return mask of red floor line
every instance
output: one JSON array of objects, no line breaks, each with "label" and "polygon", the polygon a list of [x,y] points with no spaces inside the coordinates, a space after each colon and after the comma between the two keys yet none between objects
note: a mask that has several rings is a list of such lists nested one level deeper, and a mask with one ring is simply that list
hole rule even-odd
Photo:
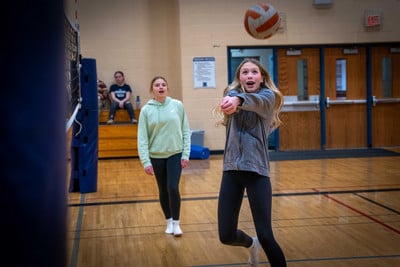
[{"label": "red floor line", "polygon": [[[332,197],[327,194],[323,194],[323,196],[328,198],[337,203],[359,214],[377,223],[394,232],[400,235],[400,230],[397,229],[388,225],[385,223],[367,214],[348,205]],[[318,192],[320,191],[312,187],[312,189],[313,191]]]}]

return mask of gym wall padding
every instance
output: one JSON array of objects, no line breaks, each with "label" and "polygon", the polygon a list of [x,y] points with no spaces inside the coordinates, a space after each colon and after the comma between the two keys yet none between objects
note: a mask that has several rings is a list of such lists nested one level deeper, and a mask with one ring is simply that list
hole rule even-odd
[{"label": "gym wall padding", "polygon": [[82,59],[81,64],[81,84],[82,106],[77,115],[77,121],[80,123],[74,122],[73,129],[71,147],[71,171],[70,192],[80,192],[82,193],[97,192],[97,183],[98,151],[98,127],[97,82],[96,61],[93,59]]}]

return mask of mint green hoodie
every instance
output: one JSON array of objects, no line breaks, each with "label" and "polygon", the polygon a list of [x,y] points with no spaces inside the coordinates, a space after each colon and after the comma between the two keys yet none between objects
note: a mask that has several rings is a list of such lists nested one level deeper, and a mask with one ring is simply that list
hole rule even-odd
[{"label": "mint green hoodie", "polygon": [[167,158],[178,153],[182,153],[182,159],[189,159],[190,153],[190,129],[186,113],[183,105],[181,101],[169,97],[168,96],[163,104],[153,99],[150,100],[141,108],[138,125],[138,151],[139,157],[144,168],[151,166],[150,158]]}]

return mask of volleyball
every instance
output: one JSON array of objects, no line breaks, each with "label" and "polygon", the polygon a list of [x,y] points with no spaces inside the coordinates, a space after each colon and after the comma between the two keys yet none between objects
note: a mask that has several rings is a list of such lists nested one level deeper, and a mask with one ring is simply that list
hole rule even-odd
[{"label": "volleyball", "polygon": [[267,39],[276,33],[280,25],[281,18],[280,18],[279,14],[274,7],[269,4],[263,3],[259,3],[254,5],[247,9],[244,18],[244,25],[247,33],[256,39]]}]

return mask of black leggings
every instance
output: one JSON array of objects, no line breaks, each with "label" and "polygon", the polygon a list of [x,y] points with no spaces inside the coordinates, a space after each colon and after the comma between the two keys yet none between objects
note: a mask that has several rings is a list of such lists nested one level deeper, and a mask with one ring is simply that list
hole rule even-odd
[{"label": "black leggings", "polygon": [[273,236],[271,217],[272,191],[269,177],[261,176],[254,172],[240,171],[224,171],[222,178],[219,197],[218,208],[218,217],[219,237],[221,242],[228,245],[237,246],[250,247],[253,241],[251,237],[238,228],[239,213],[244,195],[244,190],[246,189],[248,198],[257,236],[262,247],[265,252],[272,267],[279,267],[286,266],[286,262],[285,257],[279,245]]},{"label": "black leggings", "polygon": [[[126,101],[124,104],[124,107],[127,111],[129,115],[131,120],[136,118],[135,117],[135,116],[132,103],[130,101]],[[112,100],[110,106],[109,119],[114,119],[115,114],[117,109],[119,109],[119,105],[117,102],[113,101]]]},{"label": "black leggings", "polygon": [[180,153],[164,159],[152,158],[151,157],[151,161],[157,182],[158,187],[159,191],[159,196],[160,204],[166,219],[173,218],[173,220],[179,220],[180,214],[181,199],[179,189],[179,183],[181,175],[182,170],[181,165],[181,158],[182,154]]}]

